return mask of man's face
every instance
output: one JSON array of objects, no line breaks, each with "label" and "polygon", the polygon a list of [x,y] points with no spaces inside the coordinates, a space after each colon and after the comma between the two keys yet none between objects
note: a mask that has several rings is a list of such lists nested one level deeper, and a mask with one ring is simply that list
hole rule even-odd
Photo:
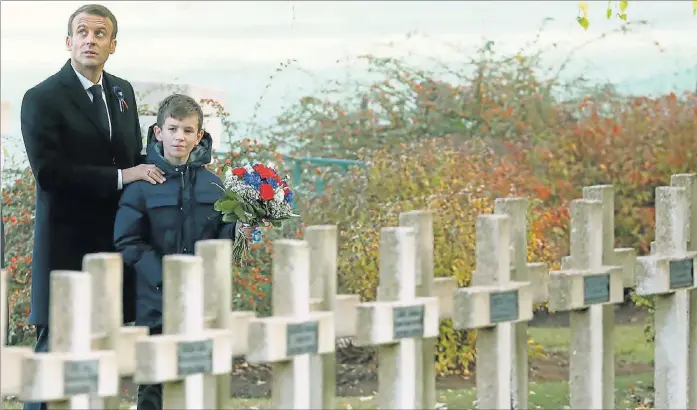
[{"label": "man's face", "polygon": [[71,58],[76,64],[85,68],[93,68],[102,67],[107,60],[110,54],[115,52],[116,44],[116,40],[112,39],[113,27],[109,18],[84,13],[80,13],[73,19],[72,26],[72,36],[66,37],[66,45],[71,54]]},{"label": "man's face", "polygon": [[170,117],[166,118],[161,129],[155,125],[154,131],[157,140],[163,142],[163,153],[165,158],[171,163],[175,165],[180,165],[185,163],[194,147],[198,144],[203,136],[203,130],[199,131],[197,115],[191,115],[180,120]]}]

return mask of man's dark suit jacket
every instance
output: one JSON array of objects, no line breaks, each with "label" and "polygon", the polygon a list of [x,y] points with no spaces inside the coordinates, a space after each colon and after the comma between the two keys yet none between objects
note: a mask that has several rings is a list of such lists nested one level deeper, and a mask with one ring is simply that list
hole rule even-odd
[{"label": "man's dark suit jacket", "polygon": [[[104,72],[103,84],[108,104],[113,136],[101,127],[93,104],[68,60],[60,71],[26,92],[21,105],[21,129],[30,165],[37,183],[35,227],[31,272],[32,278],[30,324],[49,325],[50,287],[50,272],[56,270],[82,270],[82,260],[86,254],[100,252],[115,252],[113,245],[113,232],[115,216],[122,191],[118,189],[117,169],[126,169],[144,162],[141,133],[134,92],[130,82]],[[135,289],[132,276],[124,271],[124,321],[132,321],[134,317]],[[114,87],[120,87],[128,107],[121,112]]]}]

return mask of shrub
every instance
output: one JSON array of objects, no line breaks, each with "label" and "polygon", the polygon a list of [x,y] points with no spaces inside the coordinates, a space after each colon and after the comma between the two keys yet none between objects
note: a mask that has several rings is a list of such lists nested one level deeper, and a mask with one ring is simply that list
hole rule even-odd
[{"label": "shrub", "polygon": [[[448,74],[457,81],[447,82],[439,74],[411,67],[403,61],[364,55],[371,72],[382,78],[357,90],[354,96],[333,102],[324,96],[308,96],[283,114],[269,134],[271,138],[284,138],[297,154],[362,159],[371,164],[368,171],[356,171],[344,178],[335,175],[327,195],[309,202],[306,223],[339,224],[341,237],[339,266],[341,291],[358,293],[366,300],[374,299],[377,282],[378,232],[382,226],[396,225],[399,212],[414,209],[436,210],[436,275],[456,275],[461,285],[467,285],[473,264],[473,228],[476,215],[490,211],[493,199],[510,195],[531,197],[528,250],[530,260],[547,262],[552,269],[559,268],[560,258],[568,254],[569,201],[580,197],[583,185],[612,184],[616,187],[616,246],[634,247],[644,255],[653,236],[653,191],[656,185],[667,185],[671,174],[696,170],[697,98],[688,93],[682,96],[637,97],[617,94],[611,85],[588,86],[583,80],[564,83],[539,68],[540,51],[510,56],[497,56],[489,42],[478,55],[471,73],[463,67],[447,66]],[[453,336],[444,322],[439,346],[438,371],[466,371],[471,354],[471,337]],[[650,305],[650,300],[634,297],[640,306]],[[572,95],[562,101],[557,95]]]},{"label": "shrub", "polygon": [[[436,277],[456,277],[460,286],[468,286],[475,266],[475,222],[477,215],[492,212],[495,196],[488,190],[486,174],[498,166],[492,157],[471,155],[473,148],[458,148],[451,142],[430,140],[402,147],[384,148],[377,151],[370,158],[370,170],[366,173],[357,171],[339,185],[325,198],[319,198],[309,203],[312,210],[306,215],[306,224],[339,224],[339,285],[342,292],[359,294],[364,301],[374,300],[379,278],[379,232],[381,227],[398,225],[398,216],[402,212],[418,209],[431,209],[435,212],[434,231],[434,273]],[[475,333],[454,331],[450,320],[442,322],[436,364],[439,373],[466,373],[473,356],[472,342]],[[549,217],[540,206],[532,206],[530,213],[533,228],[529,232],[530,252],[536,258],[543,256],[545,262],[552,263],[557,253],[548,251],[542,240],[542,234]]]},{"label": "shrub", "polygon": [[8,344],[15,345],[30,344],[34,343],[33,328],[28,322],[30,310],[30,288],[31,280],[30,269],[32,258],[34,218],[33,210],[35,199],[34,179],[29,169],[21,171],[3,170],[4,177],[13,179],[13,183],[2,191],[3,204],[2,208],[6,242],[4,246],[5,265],[8,276],[8,294],[9,324]]}]

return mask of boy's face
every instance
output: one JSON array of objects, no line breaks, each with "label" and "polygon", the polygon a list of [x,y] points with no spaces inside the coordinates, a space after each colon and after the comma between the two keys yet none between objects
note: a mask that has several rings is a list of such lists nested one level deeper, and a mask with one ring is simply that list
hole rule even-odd
[{"label": "boy's face", "polygon": [[174,165],[181,165],[186,163],[192,150],[200,141],[203,136],[203,131],[199,129],[198,119],[196,115],[191,115],[180,120],[170,117],[166,118],[162,127],[155,126],[154,131],[157,140],[163,142],[163,152],[165,159]]}]

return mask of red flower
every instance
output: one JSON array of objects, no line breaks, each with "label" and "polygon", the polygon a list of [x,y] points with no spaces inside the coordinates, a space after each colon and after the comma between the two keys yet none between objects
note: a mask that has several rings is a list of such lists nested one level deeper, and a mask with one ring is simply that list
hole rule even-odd
[{"label": "red flower", "polygon": [[271,169],[267,167],[262,164],[257,164],[253,166],[253,169],[259,174],[260,178],[264,179],[268,178],[272,178],[275,176],[275,172]]},{"label": "red flower", "polygon": [[233,174],[241,178],[246,174],[246,170],[244,168],[240,167],[237,167],[232,170],[232,172]]},{"label": "red flower", "polygon": [[274,191],[270,184],[264,183],[263,182],[260,186],[260,198],[267,201],[272,199],[274,196]]}]

